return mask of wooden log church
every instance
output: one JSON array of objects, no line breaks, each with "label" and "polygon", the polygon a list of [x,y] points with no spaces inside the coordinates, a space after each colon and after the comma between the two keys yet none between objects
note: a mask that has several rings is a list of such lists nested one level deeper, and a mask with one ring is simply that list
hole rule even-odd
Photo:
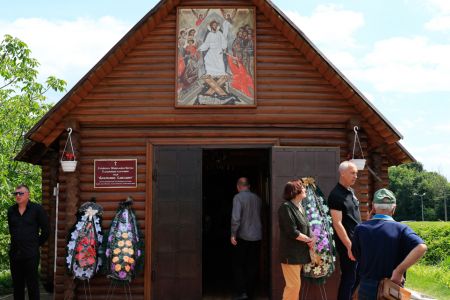
[{"label": "wooden log church", "polygon": [[[358,125],[363,154],[367,161],[366,168],[360,172],[355,189],[361,204],[360,208],[363,219],[367,219],[372,195],[375,190],[388,184],[387,167],[415,160],[398,142],[403,137],[364,96],[270,0],[161,0],[27,133],[28,142],[16,159],[42,166],[43,203],[57,232],[43,249],[41,275],[47,286],[54,290],[55,299],[70,299],[84,296],[84,289],[67,275],[65,263],[67,236],[76,219],[76,210],[93,196],[104,209],[102,227],[108,230],[119,203],[129,196],[134,198],[133,208],[145,238],[145,255],[144,270],[131,284],[132,299],[221,299],[229,295],[231,274],[230,215],[236,180],[241,176],[249,177],[253,189],[264,201],[263,218],[264,228],[258,294],[261,299],[281,299],[284,284],[278,259],[278,238],[277,209],[281,202],[281,191],[288,179],[313,176],[326,197],[338,179],[337,168],[340,162],[352,156],[354,137],[353,127]],[[123,181],[104,180],[97,165],[107,162],[131,163],[131,175]],[[59,162],[67,139],[67,128],[73,128],[71,137],[78,164],[74,172],[63,172]],[[104,299],[110,281],[104,276],[99,275],[89,282],[92,299]],[[339,277],[336,272],[325,284],[328,299],[335,299]],[[306,299],[321,299],[318,288],[311,284]],[[56,210],[54,188],[59,185],[59,206]],[[116,289],[113,299],[124,298],[124,289]],[[222,43],[218,52],[213,43]]]}]

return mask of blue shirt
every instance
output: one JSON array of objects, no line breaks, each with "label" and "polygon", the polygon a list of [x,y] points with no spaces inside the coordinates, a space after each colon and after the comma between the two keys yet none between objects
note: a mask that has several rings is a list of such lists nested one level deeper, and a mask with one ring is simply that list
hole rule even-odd
[{"label": "blue shirt", "polygon": [[367,279],[380,280],[385,277],[390,278],[393,271],[417,245],[424,244],[423,240],[407,225],[394,221],[390,216],[382,215],[375,215],[373,219],[362,223],[356,226],[352,242],[352,251],[358,261],[361,279]]}]

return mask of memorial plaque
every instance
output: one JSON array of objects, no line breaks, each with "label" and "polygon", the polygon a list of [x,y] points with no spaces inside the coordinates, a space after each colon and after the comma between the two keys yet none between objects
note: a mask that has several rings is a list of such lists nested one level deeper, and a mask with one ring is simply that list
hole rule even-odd
[{"label": "memorial plaque", "polygon": [[137,159],[98,159],[94,161],[94,168],[95,172],[94,179],[94,188],[137,188]]}]

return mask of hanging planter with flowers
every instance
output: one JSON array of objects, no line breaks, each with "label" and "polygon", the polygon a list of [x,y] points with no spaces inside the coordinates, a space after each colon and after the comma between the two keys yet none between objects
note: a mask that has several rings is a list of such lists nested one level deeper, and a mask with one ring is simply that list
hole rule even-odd
[{"label": "hanging planter with flowers", "polygon": [[[355,132],[354,140],[352,156],[352,159],[349,161],[355,164],[358,170],[363,170],[365,166],[366,160],[364,157],[363,151],[362,149],[358,135],[358,126],[354,126],[354,134]],[[358,142],[358,143],[362,158],[358,159],[355,158],[355,154],[356,142]]]},{"label": "hanging planter with flowers", "polygon": [[60,161],[62,169],[65,172],[74,172],[76,168],[77,164],[77,162],[74,149],[71,138],[72,128],[68,128],[67,131],[69,132],[68,135],[63,152],[62,153],[61,159]]}]

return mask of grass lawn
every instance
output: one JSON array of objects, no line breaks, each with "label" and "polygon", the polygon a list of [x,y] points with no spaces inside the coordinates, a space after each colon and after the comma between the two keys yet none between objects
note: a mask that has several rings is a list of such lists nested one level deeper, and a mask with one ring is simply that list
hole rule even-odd
[{"label": "grass lawn", "polygon": [[425,295],[441,300],[446,300],[450,299],[450,272],[449,272],[443,268],[433,266],[419,265],[413,265],[407,272],[406,287],[419,292]]}]

